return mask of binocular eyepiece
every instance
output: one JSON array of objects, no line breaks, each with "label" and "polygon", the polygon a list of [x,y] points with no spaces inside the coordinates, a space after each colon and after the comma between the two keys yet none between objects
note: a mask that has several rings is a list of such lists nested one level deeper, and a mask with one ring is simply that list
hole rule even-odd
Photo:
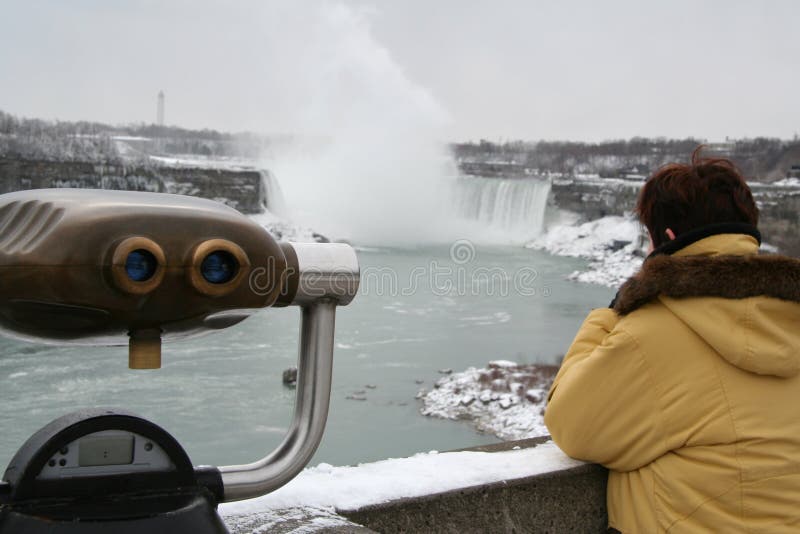
[{"label": "binocular eyepiece", "polygon": [[359,269],[353,248],[343,244],[278,244],[263,227],[231,208],[216,202],[192,197],[138,192],[58,189],[14,192],[0,197],[0,326],[8,335],[34,341],[106,345],[130,344],[129,365],[133,368],[159,368],[161,340],[192,336],[234,325],[261,308],[272,306],[302,305],[327,298],[339,304],[348,304],[358,289]]}]

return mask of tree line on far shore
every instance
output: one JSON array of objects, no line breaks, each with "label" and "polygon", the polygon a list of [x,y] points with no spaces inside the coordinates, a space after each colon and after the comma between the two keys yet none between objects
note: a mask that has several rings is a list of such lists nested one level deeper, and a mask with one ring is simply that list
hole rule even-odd
[{"label": "tree line on far shore", "polygon": [[[796,166],[795,172],[800,172],[800,141],[761,137],[712,143],[696,138],[676,139],[635,137],[627,140],[615,140],[593,143],[566,141],[520,141],[494,142],[484,141],[450,144],[450,148],[463,170],[478,165],[498,175],[524,173],[597,174],[608,177],[648,174],[660,165],[675,161],[685,161],[698,144],[706,144],[706,154],[731,158],[748,178],[771,181],[786,177]],[[291,136],[268,136],[249,132],[229,133],[209,129],[193,130],[179,127],[150,124],[136,124],[117,126],[88,121],[51,121],[33,118],[20,118],[0,110],[0,158],[15,158],[52,161],[83,161],[97,163],[151,165],[150,155],[175,155],[184,154],[214,158],[256,158],[273,145],[291,142]]]},{"label": "tree line on far shore", "polygon": [[[252,133],[227,133],[210,129],[194,130],[173,126],[163,126],[152,124],[135,124],[116,126],[91,121],[51,121],[33,118],[20,118],[0,110],[0,157],[52,161],[84,161],[97,163],[118,164],[128,163],[147,164],[147,154],[173,155],[184,154],[212,157],[258,157],[262,150],[276,139]],[[122,138],[131,149],[122,153],[115,138]]]},{"label": "tree line on far shore", "polygon": [[671,162],[686,161],[697,146],[704,145],[703,155],[725,157],[733,160],[748,178],[771,181],[783,178],[800,168],[800,139],[786,140],[762,137],[743,139],[728,139],[723,142],[711,142],[696,138],[675,139],[635,137],[627,140],[615,140],[593,143],[565,141],[547,141],[529,142],[525,141],[493,142],[485,140],[450,145],[451,149],[463,170],[481,166],[501,176],[504,167],[511,174],[558,173],[567,175],[582,174],[598,174],[605,177],[622,177],[630,175],[647,175],[660,166]]}]

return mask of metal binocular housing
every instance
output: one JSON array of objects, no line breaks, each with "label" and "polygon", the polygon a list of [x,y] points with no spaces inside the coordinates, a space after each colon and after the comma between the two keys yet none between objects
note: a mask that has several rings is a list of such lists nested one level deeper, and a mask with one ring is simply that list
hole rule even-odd
[{"label": "metal binocular housing", "polygon": [[129,366],[138,370],[161,367],[161,342],[200,335],[232,326],[263,307],[300,306],[302,313],[295,412],[288,433],[276,450],[254,463],[217,467],[222,488],[217,488],[221,502],[261,496],[288,482],[307,464],[321,440],[329,408],[336,306],[350,303],[359,286],[359,266],[354,250],[347,244],[276,242],[264,228],[232,208],[216,202],[186,196],[134,192],[60,189],[16,192],[0,196],[0,326],[3,334],[31,341],[61,344],[129,345]]}]

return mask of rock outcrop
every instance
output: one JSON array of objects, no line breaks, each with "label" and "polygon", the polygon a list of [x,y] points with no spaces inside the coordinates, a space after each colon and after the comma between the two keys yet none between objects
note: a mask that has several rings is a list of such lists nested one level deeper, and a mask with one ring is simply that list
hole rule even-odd
[{"label": "rock outcrop", "polygon": [[491,361],[485,369],[471,367],[462,372],[448,374],[436,382],[430,391],[421,390],[417,396],[423,403],[421,410],[422,415],[457,420],[468,420],[479,431],[493,434],[504,440],[527,438],[548,435],[543,420],[543,415],[547,392],[559,366],[534,364],[521,364],[503,360]]},{"label": "rock outcrop", "polygon": [[206,198],[222,202],[246,214],[261,213],[267,205],[267,193],[262,172],[254,169],[228,169],[197,167],[141,166],[129,166],[73,161],[38,161],[10,158],[0,158],[0,194],[20,190],[64,187],[145,191],[181,194]]}]

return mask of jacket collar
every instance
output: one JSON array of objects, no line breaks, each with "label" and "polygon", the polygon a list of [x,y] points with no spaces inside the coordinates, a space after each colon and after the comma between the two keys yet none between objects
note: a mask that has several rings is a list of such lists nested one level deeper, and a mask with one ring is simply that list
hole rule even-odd
[{"label": "jacket collar", "polygon": [[[656,256],[667,255],[686,255],[703,253],[695,247],[694,244],[705,240],[710,237],[729,234],[735,235],[748,236],[752,237],[756,243],[756,251],[761,242],[761,234],[755,226],[744,223],[717,223],[694,229],[677,236],[674,240],[669,241],[656,248],[648,257],[648,259]],[[711,255],[707,253],[704,255]]]},{"label": "jacket collar", "polygon": [[[764,296],[786,300],[800,302],[800,260],[778,255],[757,255],[760,236],[752,233],[728,233],[732,228],[716,228],[724,233],[697,232],[694,239],[680,247],[666,253],[663,246],[647,257],[640,271],[623,284],[614,303],[614,310],[621,315],[626,315],[662,295],[673,298],[716,297],[735,299]],[[675,243],[679,238],[669,243]]]}]

